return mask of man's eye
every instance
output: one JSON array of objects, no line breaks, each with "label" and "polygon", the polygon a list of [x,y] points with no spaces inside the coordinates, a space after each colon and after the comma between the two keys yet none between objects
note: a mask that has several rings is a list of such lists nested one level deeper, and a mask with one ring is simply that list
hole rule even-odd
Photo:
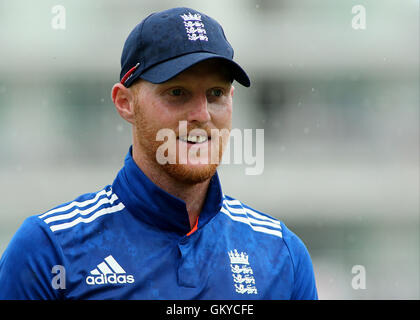
[{"label": "man's eye", "polygon": [[214,96],[219,97],[223,95],[223,91],[220,89],[211,89],[211,95]]},{"label": "man's eye", "polygon": [[178,89],[174,89],[170,90],[170,95],[173,96],[181,96],[183,92],[182,93],[182,89],[176,88]]}]

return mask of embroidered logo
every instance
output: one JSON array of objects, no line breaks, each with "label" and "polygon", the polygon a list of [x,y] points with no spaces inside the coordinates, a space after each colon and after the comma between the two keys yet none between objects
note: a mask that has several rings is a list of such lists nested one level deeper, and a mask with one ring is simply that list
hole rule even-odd
[{"label": "embroidered logo", "polygon": [[191,14],[189,11],[188,15],[186,14],[181,15],[182,20],[183,19],[188,38],[190,41],[194,41],[198,40],[203,41],[208,41],[208,39],[204,25],[201,19],[201,15],[197,13],[198,14]]},{"label": "embroidered logo", "polygon": [[234,284],[236,292],[242,294],[258,294],[257,289],[255,285],[255,279],[253,276],[253,271],[249,263],[249,259],[248,255],[244,252],[239,253],[235,248],[234,251],[229,251],[228,254],[230,259],[230,263]]}]

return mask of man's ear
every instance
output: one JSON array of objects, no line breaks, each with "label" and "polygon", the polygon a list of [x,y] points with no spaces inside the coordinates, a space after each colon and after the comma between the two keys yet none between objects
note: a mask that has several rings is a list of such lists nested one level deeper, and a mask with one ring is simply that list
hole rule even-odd
[{"label": "man's ear", "polygon": [[231,92],[230,93],[232,98],[234,96],[234,92],[235,88],[232,83],[231,88]]},{"label": "man's ear", "polygon": [[111,97],[117,111],[121,117],[130,123],[134,125],[134,99],[133,92],[120,83],[116,83],[112,88]]}]

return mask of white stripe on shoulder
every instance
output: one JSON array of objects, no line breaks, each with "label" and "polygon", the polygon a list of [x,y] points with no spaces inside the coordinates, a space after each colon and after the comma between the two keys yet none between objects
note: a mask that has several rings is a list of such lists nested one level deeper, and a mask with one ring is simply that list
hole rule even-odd
[{"label": "white stripe on shoulder", "polygon": [[[230,213],[227,208],[221,207],[221,212],[228,216],[228,217],[234,221],[240,222],[246,224],[251,227],[254,231],[260,232],[276,236],[282,238],[282,235],[281,228],[275,230],[271,229],[261,226],[253,224],[251,218],[245,215],[243,216],[237,216]],[[258,224],[262,224],[260,220]]]},{"label": "white stripe on shoulder", "polygon": [[74,201],[65,206],[50,210],[43,214],[39,216],[40,220],[55,213],[62,212],[66,211],[74,207],[82,208],[86,206],[94,203],[98,201],[99,197],[105,194],[108,198],[112,193],[112,189],[106,191],[106,189],[103,189],[95,195],[95,197],[91,199],[79,202],[78,201]]},{"label": "white stripe on shoulder", "polygon": [[[239,211],[243,210],[248,214],[258,219],[263,220],[269,221],[277,225],[281,228],[280,221],[277,220],[266,216],[252,210],[246,207],[244,207],[242,203],[238,200],[229,200],[225,198],[224,198],[223,202],[224,202],[231,212],[236,212],[233,210],[239,210]],[[230,207],[233,205],[240,206],[240,208],[236,208]]]},{"label": "white stripe on shoulder", "polygon": [[70,219],[78,214],[84,215],[85,216],[91,213],[96,210],[102,205],[108,203],[112,205],[118,198],[116,194],[112,194],[111,199],[104,197],[93,206],[85,210],[82,210],[78,207],[72,211],[68,213],[60,215],[56,215],[45,219],[44,221],[48,224],[55,221]]},{"label": "white stripe on shoulder", "polygon": [[[236,214],[239,214],[244,215],[248,218],[251,223],[268,226],[271,227],[281,229],[281,226],[279,221],[268,218],[259,214],[254,211],[247,208],[242,207],[240,208],[236,208],[230,207],[225,201],[224,203],[229,212]],[[249,216],[251,215],[252,217]],[[259,218],[257,219],[254,218]]]},{"label": "white stripe on shoulder", "polygon": [[99,210],[92,215],[86,218],[80,216],[77,218],[69,222],[50,226],[50,229],[54,232],[56,231],[70,228],[80,223],[89,223],[93,221],[99,217],[105,215],[118,212],[124,209],[125,207],[121,201],[120,203],[116,205],[111,207],[107,207],[100,210]]},{"label": "white stripe on shoulder", "polygon": [[99,217],[108,214],[121,211],[125,208],[124,204],[121,202],[118,203],[118,197],[112,190],[111,188],[100,190],[92,199],[90,199],[83,201],[74,201],[66,205],[49,211],[39,216],[50,228],[54,232],[56,231],[70,228],[80,223],[89,223],[95,220]]}]

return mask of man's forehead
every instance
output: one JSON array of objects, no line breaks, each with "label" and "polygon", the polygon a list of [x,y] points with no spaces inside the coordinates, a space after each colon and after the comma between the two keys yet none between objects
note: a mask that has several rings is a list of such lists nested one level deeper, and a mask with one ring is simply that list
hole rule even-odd
[{"label": "man's forehead", "polygon": [[157,89],[159,87],[165,87],[182,83],[194,81],[215,81],[220,84],[232,84],[233,80],[232,74],[228,64],[221,59],[209,59],[198,63],[185,70],[174,77],[165,82],[155,84],[148,81],[140,78],[133,83],[132,87],[135,88],[141,85],[146,85],[154,87]]},{"label": "man's forehead", "polygon": [[177,82],[175,81],[186,80],[191,78],[206,79],[212,79],[221,81],[232,82],[232,74],[230,69],[226,62],[220,59],[210,59],[198,63],[185,70],[166,82],[164,83]]}]

